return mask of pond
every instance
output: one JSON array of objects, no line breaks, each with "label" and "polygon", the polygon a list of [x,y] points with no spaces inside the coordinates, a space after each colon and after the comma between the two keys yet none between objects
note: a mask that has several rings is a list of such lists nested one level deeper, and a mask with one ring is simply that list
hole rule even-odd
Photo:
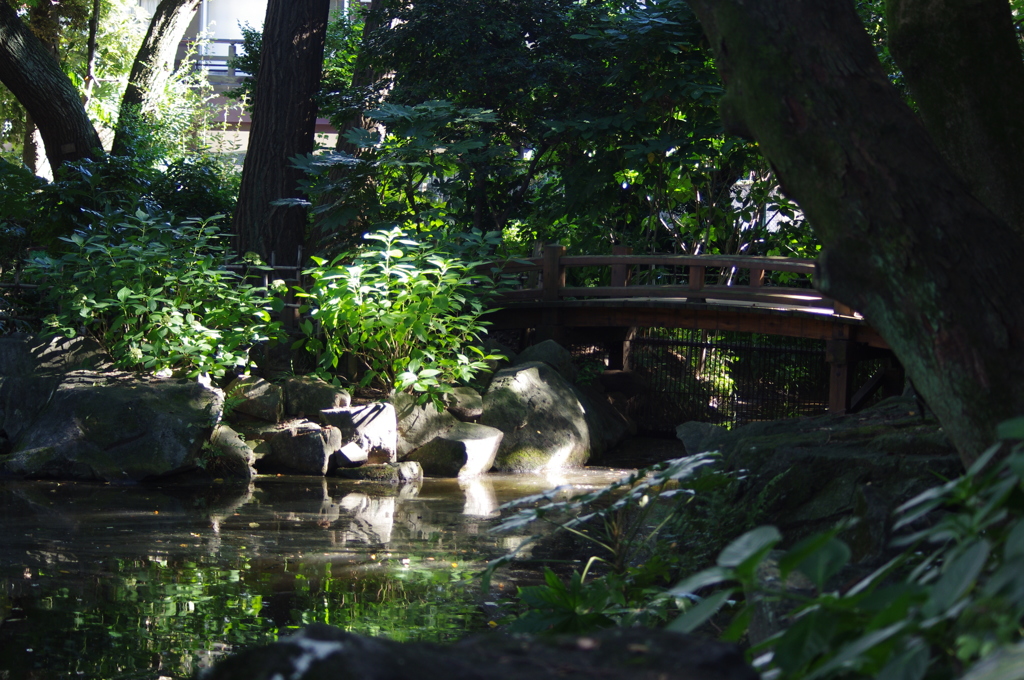
[{"label": "pond", "polygon": [[622,471],[590,468],[552,478],[536,475],[489,475],[474,481],[430,480],[397,488],[335,479],[263,476],[250,488],[201,490],[176,487],[153,488],[53,482],[0,481],[0,680],[45,680],[69,678],[150,680],[187,678],[237,647],[267,642],[311,622],[329,623],[354,632],[403,640],[449,641],[490,625],[476,576],[487,561],[517,546],[523,536],[490,533],[501,503],[565,484],[586,491],[621,478]]}]

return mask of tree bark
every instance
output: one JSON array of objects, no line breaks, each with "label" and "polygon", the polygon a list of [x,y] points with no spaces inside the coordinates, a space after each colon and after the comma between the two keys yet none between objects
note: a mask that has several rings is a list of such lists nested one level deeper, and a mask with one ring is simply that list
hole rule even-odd
[{"label": "tree bark", "polygon": [[86,59],[86,73],[84,81],[83,92],[82,96],[83,106],[87,105],[96,82],[95,67],[97,48],[97,41],[98,27],[101,10],[101,0],[93,0],[93,5],[89,20]]},{"label": "tree bark", "polygon": [[127,123],[139,116],[144,116],[152,112],[160,98],[165,84],[172,70],[178,46],[200,4],[200,0],[161,0],[155,11],[142,44],[135,57],[127,86],[120,105],[118,123],[112,149],[113,155],[123,155],[129,152],[130,137]]},{"label": "tree bark", "polygon": [[271,201],[302,197],[297,183],[304,177],[303,172],[291,166],[292,156],[313,152],[317,108],[314,100],[321,78],[325,36],[330,4],[328,0],[270,0],[267,7],[260,63],[256,83],[248,151],[245,159],[238,203],[234,219],[235,246],[238,252],[256,252],[267,261],[274,252],[282,262],[290,262],[304,241],[307,218],[305,208],[293,206],[272,206]]},{"label": "tree bark", "polygon": [[823,292],[860,311],[889,343],[923,397],[933,409],[966,465],[994,440],[997,423],[1024,412],[1024,302],[1017,279],[1024,252],[1024,240],[1006,219],[979,201],[948,164],[919,121],[886,78],[850,0],[693,0],[692,4],[710,40],[726,89],[720,108],[727,129],[756,140],[776,170],[784,190],[801,205],[823,244],[817,282]]},{"label": "tree bark", "polygon": [[1019,186],[1024,174],[1024,70],[1009,4],[1004,0],[887,0],[887,24],[890,49],[903,74],[925,126],[947,160],[976,197],[1009,222],[1024,236],[1024,193]]},{"label": "tree bark", "polygon": [[[352,76],[351,83],[351,90],[356,91],[371,88],[381,79],[381,75],[368,61],[365,55],[367,51],[366,47],[372,38],[374,32],[379,28],[382,15],[382,0],[372,0],[366,10],[360,50]],[[336,144],[336,150],[354,156],[358,157],[362,151],[360,147],[348,141],[344,135],[348,131],[361,128],[370,130],[379,128],[380,124],[373,121],[365,116],[365,110],[353,111],[348,121],[339,128],[339,134]],[[378,98],[383,99],[383,92]]]},{"label": "tree bark", "polygon": [[82,105],[79,93],[61,69],[55,57],[21,20],[12,7],[5,2],[0,2],[0,82],[7,86],[33,119],[44,141],[47,157],[54,172],[64,162],[102,155],[100,140]]}]

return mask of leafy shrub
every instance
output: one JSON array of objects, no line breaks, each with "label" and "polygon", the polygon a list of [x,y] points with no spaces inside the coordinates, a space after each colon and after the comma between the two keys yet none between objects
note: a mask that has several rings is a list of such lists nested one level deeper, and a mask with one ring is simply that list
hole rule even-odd
[{"label": "leafy shrub", "polygon": [[785,552],[778,561],[781,584],[792,572],[801,572],[814,584],[817,594],[811,598],[781,589],[768,588],[757,580],[757,567],[782,538],[774,527],[760,527],[736,539],[719,556],[717,565],[680,582],[671,592],[680,596],[704,592],[703,601],[669,627],[684,631],[696,628],[742,591],[746,593],[735,608],[727,636],[736,639],[743,635],[753,609],[766,602],[786,601],[793,606],[787,627],[751,650],[760,659],[763,669],[778,678],[874,678],[915,680],[959,676],[964,667],[1019,639],[1024,607],[1024,487],[1024,418],[1001,426],[1002,437],[1019,441],[1001,462],[992,461],[1004,445],[992,446],[963,476],[927,491],[897,508],[894,528],[904,532],[893,544],[902,551],[870,575],[839,589],[835,579],[849,562],[851,551],[838,536],[842,527],[804,540]]},{"label": "leafy shrub", "polygon": [[298,343],[317,356],[322,373],[335,372],[346,352],[362,360],[369,367],[361,381],[361,387],[377,381],[389,389],[419,393],[424,401],[438,399],[452,389],[450,384],[468,381],[493,358],[475,346],[487,324],[480,318],[485,311],[484,299],[493,288],[486,277],[476,273],[477,262],[468,262],[449,256],[438,247],[415,240],[398,227],[364,235],[370,243],[355,253],[339,255],[330,262],[314,257],[317,266],[303,273],[314,279],[309,291],[299,290],[298,295],[306,300],[311,317],[300,324],[306,337]]},{"label": "leafy shrub", "polygon": [[90,231],[60,238],[69,245],[62,255],[36,254],[27,261],[25,274],[39,284],[52,287],[48,295],[58,311],[44,320],[50,333],[74,337],[83,329],[93,334],[123,368],[157,370],[168,368],[187,371],[190,376],[205,374],[222,376],[229,371],[246,369],[251,363],[249,352],[254,345],[276,335],[279,324],[270,320],[271,300],[264,289],[247,284],[240,275],[225,268],[230,259],[228,249],[216,225],[217,219],[188,219],[176,224],[160,221],[141,211],[117,224],[105,223]]},{"label": "leafy shrub", "polygon": [[[713,620],[725,640],[743,641],[756,611],[768,605],[775,612],[788,610],[779,632],[749,648],[748,655],[766,680],[799,680],[877,678],[884,680],[935,680],[962,676],[988,680],[1024,677],[1017,671],[1024,649],[1020,643],[1024,611],[1024,434],[1024,417],[1002,425],[999,435],[1010,443],[993,446],[961,477],[931,489],[906,502],[895,511],[892,559],[869,574],[848,567],[852,551],[839,537],[849,524],[807,538],[783,552],[774,551],[783,539],[776,527],[762,526],[743,533],[718,553],[715,564],[667,588],[615,592],[615,581],[604,576],[586,585],[578,573],[566,585],[549,575],[545,585],[522,590],[524,601],[532,609],[512,626],[552,630],[633,624],[641,614],[654,623],[679,608],[686,611],[668,625],[669,629],[690,633]],[[554,501],[552,494],[516,502],[535,505],[505,520],[508,527],[550,516],[571,530],[597,517],[606,523],[630,507],[651,507],[664,493],[667,472],[685,486],[694,487],[688,466],[706,463],[705,455],[666,463],[617,484],[618,500],[600,511],[591,507],[617,490],[613,486],[569,501]],[[790,590],[783,585],[799,571],[811,589]],[[764,581],[765,573],[779,574]]]}]

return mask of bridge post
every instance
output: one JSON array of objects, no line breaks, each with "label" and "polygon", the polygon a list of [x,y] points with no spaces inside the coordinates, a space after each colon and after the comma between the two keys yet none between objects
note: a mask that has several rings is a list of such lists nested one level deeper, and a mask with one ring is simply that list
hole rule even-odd
[{"label": "bridge post", "polygon": [[842,338],[835,338],[826,342],[826,360],[829,366],[829,401],[828,410],[830,414],[842,415],[848,412],[852,392],[851,369],[853,365],[852,356],[852,341]]},{"label": "bridge post", "polygon": [[[636,327],[621,327],[609,329],[609,336],[604,343],[608,356],[608,370],[629,370],[629,344],[636,332]],[[610,287],[626,287],[629,283],[631,276],[631,266],[624,264],[612,264],[611,269]],[[633,249],[628,246],[612,246],[612,256],[627,256],[633,254]]]},{"label": "bridge post", "polygon": [[[542,300],[546,302],[557,302],[560,298],[561,289],[565,284],[565,268],[560,261],[566,250],[564,246],[557,244],[549,244],[544,247],[542,270]],[[558,342],[562,342],[564,338],[564,330],[561,326],[561,316],[557,308],[545,308],[542,313],[540,326],[536,329],[538,340],[552,339]]]}]

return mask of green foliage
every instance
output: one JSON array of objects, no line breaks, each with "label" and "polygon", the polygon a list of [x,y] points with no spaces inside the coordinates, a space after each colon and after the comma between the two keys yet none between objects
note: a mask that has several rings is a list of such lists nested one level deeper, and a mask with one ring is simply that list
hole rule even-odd
[{"label": "green foliage", "polygon": [[[779,680],[855,679],[916,680],[957,677],[974,665],[966,677],[993,678],[1018,662],[1024,601],[1024,417],[1002,425],[998,436],[1008,442],[992,447],[961,477],[924,492],[897,508],[893,527],[897,534],[890,560],[870,573],[850,566],[851,550],[840,537],[849,523],[807,538],[781,552],[775,550],[784,539],[776,528],[764,525],[744,532],[719,550],[712,564],[667,589],[649,581],[645,590],[630,589],[628,582],[614,571],[586,583],[586,571],[572,575],[567,585],[548,571],[544,584],[520,591],[528,612],[512,624],[519,630],[584,632],[589,628],[666,620],[677,607],[683,611],[667,628],[688,633],[700,629],[713,619],[724,640],[742,641],[757,610],[766,606],[786,612],[779,632],[748,650],[763,677]],[[664,497],[682,492],[688,503],[676,505],[665,522],[640,521],[645,530],[631,541],[674,540],[683,554],[706,539],[703,530],[684,543],[685,533],[696,526],[688,516],[707,491],[695,469],[712,461],[707,455],[667,462],[610,487],[570,500],[558,499],[558,491],[518,501],[514,506],[531,506],[505,519],[499,529],[522,526],[538,519],[550,521],[571,531],[619,516],[628,508],[664,507]],[[512,558],[508,556],[491,564],[489,571]],[[796,574],[806,585],[792,586]],[[680,485],[666,484],[666,473]]]},{"label": "green foliage", "polygon": [[337,256],[330,262],[314,257],[315,267],[303,273],[314,280],[309,291],[298,289],[298,296],[306,299],[310,317],[300,324],[306,337],[298,342],[318,357],[320,369],[328,375],[336,371],[345,353],[360,358],[368,367],[360,384],[364,386],[376,381],[388,389],[418,393],[422,403],[429,399],[439,402],[454,383],[467,382],[494,357],[486,354],[475,345],[484,330],[484,303],[493,286],[488,278],[475,272],[480,262],[465,261],[423,241],[411,238],[407,232],[397,227],[364,235],[369,243],[357,252]]},{"label": "green foliage", "polygon": [[[1003,445],[992,446],[964,476],[927,491],[897,508],[894,528],[903,533],[893,544],[903,550],[877,570],[842,590],[835,581],[850,559],[850,549],[837,537],[843,527],[804,540],[785,552],[778,562],[781,584],[794,572],[800,572],[814,584],[816,595],[809,597],[784,589],[768,587],[757,579],[757,566],[782,537],[771,527],[761,527],[739,538],[719,555],[717,566],[686,579],[670,591],[672,595],[690,597],[702,592],[701,603],[669,626],[677,630],[694,630],[732,598],[747,593],[735,607],[727,637],[737,639],[744,631],[753,609],[773,601],[791,604],[787,627],[750,651],[761,658],[763,670],[778,678],[876,678],[917,680],[950,677],[998,649],[1019,641],[1024,605],[1024,447],[1018,442],[1003,460],[993,461]],[[1019,441],[1024,429],[1019,419],[1003,426],[1001,436]]]},{"label": "green foliage", "polygon": [[[797,208],[782,196],[766,163],[752,146],[723,136],[716,106],[721,87],[692,12],[683,0],[578,3],[570,0],[533,0],[512,4],[499,0],[469,3],[434,1],[388,3],[377,29],[365,41],[359,64],[387,77],[365,94],[341,89],[322,106],[336,124],[344,126],[357,111],[380,125],[347,133],[357,152],[299,161],[314,176],[313,191],[324,198],[315,210],[319,242],[349,244],[354,234],[395,221],[412,221],[426,228],[501,230],[508,253],[529,254],[537,241],[557,241],[577,252],[604,252],[614,242],[646,251],[811,255],[817,250]],[[469,34],[487,37],[469,42]]]},{"label": "green foliage", "polygon": [[245,370],[252,362],[248,353],[254,345],[277,335],[278,323],[270,320],[271,299],[265,296],[266,291],[246,283],[240,275],[226,268],[231,257],[216,224],[217,219],[187,219],[179,223],[161,222],[141,211],[116,223],[106,221],[93,229],[60,238],[69,245],[61,255],[36,254],[27,261],[26,276],[49,289],[50,300],[59,310],[44,320],[50,333],[74,337],[83,330],[92,333],[122,367],[155,371],[166,369],[187,371],[190,376],[205,374],[222,377],[226,372]]},{"label": "green foliage", "polygon": [[23,231],[27,244],[51,250],[60,248],[60,239],[77,231],[88,232],[139,210],[154,215],[165,213],[168,220],[173,215],[206,218],[230,212],[234,204],[233,183],[228,169],[210,156],[200,155],[182,158],[169,163],[165,169],[156,169],[130,156],[105,156],[95,160],[86,159],[62,165],[52,183],[44,183],[25,169],[6,164],[0,166],[0,188],[4,189],[0,204],[0,219],[8,228]]}]

